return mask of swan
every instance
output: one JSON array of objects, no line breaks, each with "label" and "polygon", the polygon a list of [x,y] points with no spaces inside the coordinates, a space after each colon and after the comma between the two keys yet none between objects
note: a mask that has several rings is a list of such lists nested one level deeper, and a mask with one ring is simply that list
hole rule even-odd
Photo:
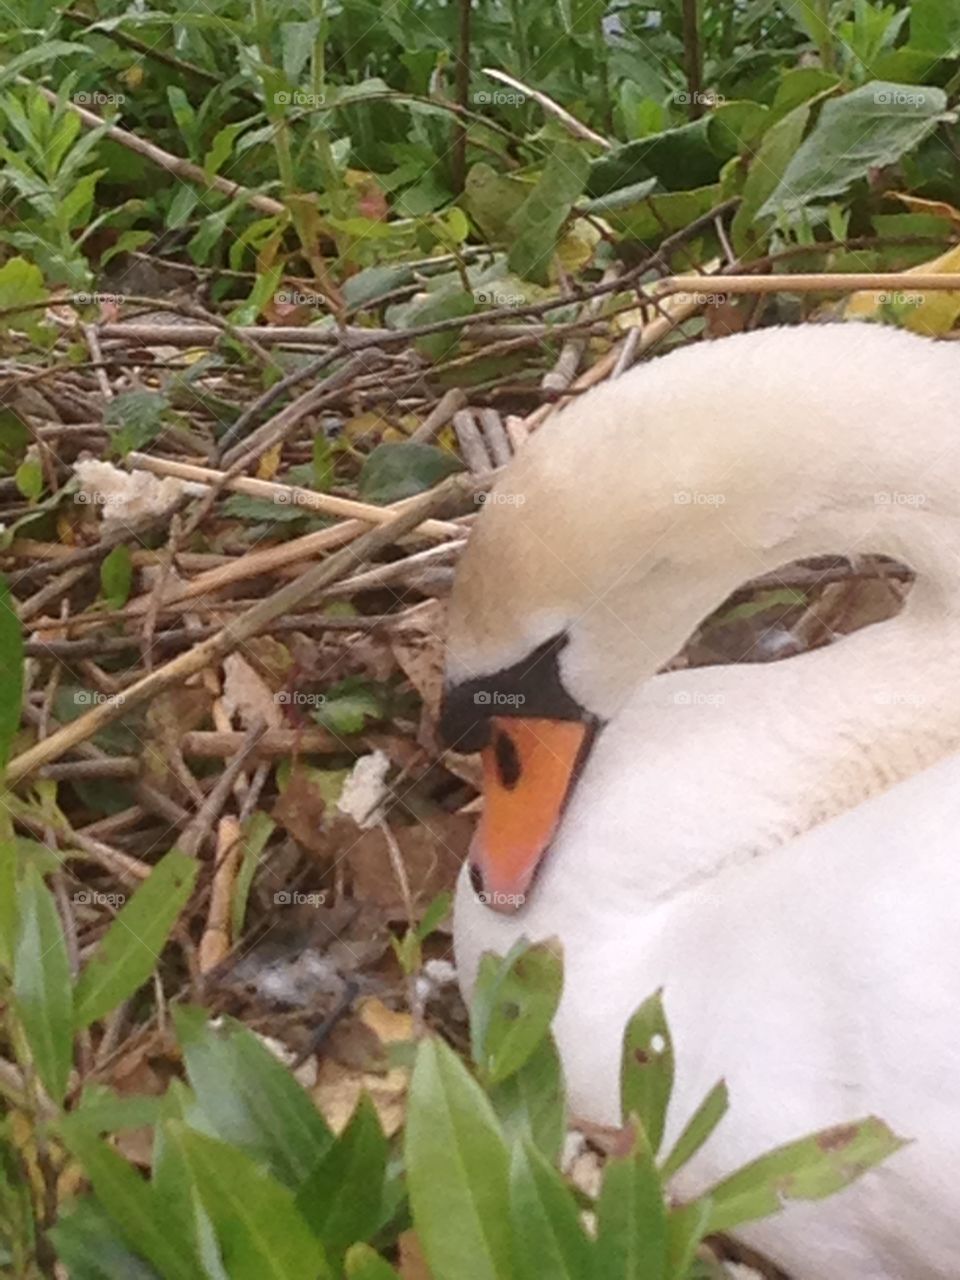
[{"label": "swan", "polygon": [[[454,940],[461,985],[468,996],[482,952],[505,953],[518,939],[560,938],[565,954],[565,989],[554,1026],[574,1114],[603,1125],[619,1122],[617,1078],[622,1027],[643,998],[660,986],[677,1045],[677,1077],[665,1141],[671,1142],[711,1085],[725,1077],[732,1108],[676,1189],[692,1195],[775,1145],[871,1112],[912,1142],[832,1200],[790,1208],[740,1234],[799,1280],[947,1280],[960,1272],[960,389],[960,353],[954,345],[863,322],[762,330],[679,349],[600,386],[556,414],[517,455],[489,495],[461,560],[450,604],[441,732],[452,745],[482,752],[485,806],[455,895]],[[882,552],[909,564],[918,575],[901,614],[823,648],[767,665],[728,665],[660,673],[698,624],[746,580],[809,556]]]}]

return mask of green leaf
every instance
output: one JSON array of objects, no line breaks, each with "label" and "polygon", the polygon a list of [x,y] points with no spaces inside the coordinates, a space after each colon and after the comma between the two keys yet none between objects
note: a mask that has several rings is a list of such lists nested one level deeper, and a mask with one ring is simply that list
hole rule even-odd
[{"label": "green leaf", "polygon": [[358,494],[365,501],[378,504],[386,504],[419,494],[433,487],[448,476],[463,470],[463,464],[456,456],[447,451],[431,445],[412,442],[388,442],[377,445],[365,460],[358,481]]},{"label": "green leaf", "polygon": [[[8,259],[0,269],[0,311],[23,306],[44,299],[47,293],[40,268],[22,257],[17,256]],[[10,327],[16,330],[29,330],[42,316],[42,311],[38,309],[0,316],[0,331]]]},{"label": "green leaf", "polygon": [[865,178],[871,170],[892,165],[931,134],[941,121],[948,119],[946,93],[935,87],[873,81],[824,104],[816,126],[796,151],[776,189],[759,211],[760,216],[792,213],[813,202],[845,193],[855,181]]},{"label": "green leaf", "polygon": [[399,1275],[385,1260],[366,1244],[356,1244],[348,1252],[345,1259],[345,1274],[348,1280],[399,1280]]},{"label": "green leaf", "polygon": [[628,1023],[624,1035],[621,1059],[620,1082],[621,1112],[624,1119],[633,1115],[638,1116],[654,1156],[659,1151],[674,1079],[674,1053],[669,1029],[663,1007],[662,993],[658,991],[644,1002]]},{"label": "green leaf", "polygon": [[140,1256],[129,1249],[107,1214],[91,1197],[72,1204],[60,1215],[48,1234],[54,1245],[58,1259],[68,1270],[71,1280],[160,1280],[159,1273]]},{"label": "green leaf", "polygon": [[158,1096],[143,1094],[120,1095],[103,1085],[93,1084],[85,1087],[79,1103],[70,1114],[80,1119],[95,1133],[112,1133],[156,1124],[161,1115],[162,1101]]},{"label": "green leaf", "polygon": [[521,276],[544,284],[548,278],[551,261],[561,229],[585,187],[590,167],[590,160],[582,143],[561,139],[554,143],[541,177],[532,191],[510,220],[508,231],[512,243],[508,255],[509,268]]},{"label": "green leaf", "polygon": [[513,1254],[516,1280],[542,1280],[547,1275],[553,1280],[595,1280],[593,1248],[581,1225],[579,1208],[573,1194],[546,1158],[531,1143],[521,1143],[514,1147],[510,1173],[510,1205],[514,1236]]},{"label": "green leaf", "polygon": [[588,191],[591,196],[603,196],[654,177],[669,191],[686,190],[714,183],[719,175],[721,160],[711,144],[709,113],[697,121],[662,131],[611,149],[593,162],[589,175]]},{"label": "green leaf", "polygon": [[706,1142],[726,1113],[729,1103],[728,1090],[723,1080],[713,1087],[684,1128],[661,1167],[661,1177],[666,1181],[682,1168]]},{"label": "green leaf", "polygon": [[[407,313],[407,324],[418,327],[472,314],[476,309],[476,302],[472,293],[459,288],[432,296]],[[427,360],[438,362],[454,351],[459,341],[461,329],[456,326],[430,335],[424,335],[415,339],[415,350]],[[418,445],[418,449],[433,447]],[[409,449],[413,445],[400,445]]]},{"label": "green leaf", "polygon": [[218,173],[223,165],[231,156],[236,138],[247,127],[245,122],[226,124],[217,132],[209,149],[204,157],[203,165],[204,171],[211,178]]},{"label": "green leaf", "polygon": [[19,928],[14,958],[14,1000],[38,1075],[51,1099],[59,1104],[65,1095],[72,1061],[73,999],[70,970],[63,930],[53,897],[36,868],[30,865],[26,871],[18,895]]},{"label": "green leaf", "polygon": [[4,819],[0,819],[0,967],[11,973],[16,943],[18,924],[16,885],[18,867],[17,846],[11,833],[11,825]]},{"label": "green leaf", "polygon": [[450,1048],[440,1040],[431,1038],[420,1043],[410,1089],[405,1148],[411,1202],[418,1235],[434,1280],[512,1280],[512,1244],[509,1219],[508,1156],[493,1110],[482,1090]]},{"label": "green leaf", "polygon": [[563,964],[556,944],[542,943],[532,946],[522,940],[502,959],[488,952],[481,958],[471,1009],[471,1039],[474,1059],[488,1085],[495,1085],[518,1071],[531,1056],[546,1036],[558,1006],[563,984]]},{"label": "green leaf", "polygon": [[107,405],[103,420],[108,427],[117,428],[112,434],[111,442],[114,450],[122,456],[151,442],[163,430],[171,406],[165,396],[155,391],[138,390],[120,393]]},{"label": "green leaf", "polygon": [[715,207],[722,197],[719,183],[677,192],[655,193],[642,200],[623,209],[612,209],[608,218],[616,233],[645,242],[658,242],[665,236],[688,225]]},{"label": "green leaf", "polygon": [[667,1265],[667,1219],[663,1188],[643,1125],[632,1116],[624,1129],[631,1146],[626,1155],[613,1155],[606,1163],[601,1191],[597,1203],[597,1276],[616,1276],[618,1280],[665,1280]]},{"label": "green leaf", "polygon": [[231,904],[231,937],[238,939],[242,936],[250,887],[259,864],[261,855],[275,828],[275,822],[265,813],[258,810],[244,823],[241,838],[241,859],[234,886]]},{"label": "green leaf", "polygon": [[928,51],[942,57],[955,56],[960,49],[960,0],[913,0],[910,10],[910,22],[909,43],[912,48]]},{"label": "green leaf", "polygon": [[580,207],[582,211],[602,217],[616,210],[628,207],[644,199],[654,191],[658,184],[658,180],[652,177],[619,188],[609,193],[585,201]]},{"label": "green leaf", "polygon": [[320,30],[321,20],[316,18],[301,22],[288,21],[280,24],[283,70],[289,82],[295,84],[311,56]]},{"label": "green leaf", "polygon": [[708,1226],[712,1209],[712,1202],[708,1196],[678,1207],[669,1212],[667,1223],[668,1280],[687,1280],[700,1243],[708,1233]]},{"label": "green leaf", "polygon": [[88,47],[79,43],[51,40],[36,45],[13,57],[0,68],[0,87],[4,87],[12,82],[29,67],[45,62],[65,59],[76,53],[81,53],[89,56],[91,51]]},{"label": "green leaf", "polygon": [[13,739],[19,728],[23,695],[24,652],[22,628],[14,606],[13,598],[5,579],[0,574],[0,670],[3,674],[0,684],[0,773],[5,769]]},{"label": "green leaf", "polygon": [[1,407],[0,412],[0,475],[13,473],[23,457],[32,438],[30,430],[18,415],[9,407]]},{"label": "green leaf", "polygon": [[69,1116],[63,1121],[62,1132],[66,1144],[81,1164],[93,1187],[100,1205],[110,1218],[116,1231],[128,1247],[149,1260],[166,1280],[198,1280],[199,1269],[180,1237],[170,1231],[159,1210],[160,1206],[152,1188],[129,1163],[112,1148],[93,1134],[80,1117]]},{"label": "green leaf", "polygon": [[42,466],[38,459],[31,458],[21,463],[15,474],[15,483],[20,494],[29,501],[36,501],[41,496],[44,486],[44,478]]},{"label": "green leaf", "polygon": [[79,1029],[103,1017],[146,982],[155,968],[164,945],[193,888],[199,868],[197,861],[174,849],[160,861],[113,920],[79,977],[76,992],[75,1024]]},{"label": "green leaf", "polygon": [[734,248],[741,255],[761,245],[765,239],[765,233],[755,225],[758,212],[775,190],[801,144],[810,114],[810,105],[802,104],[786,115],[768,130],[751,164],[743,189],[741,203],[736,212],[731,226]]},{"label": "green leaf", "polygon": [[311,713],[314,720],[337,736],[345,736],[361,732],[368,719],[375,720],[384,719],[386,712],[385,704],[378,688],[361,677],[349,677],[331,688],[325,696],[322,705]]},{"label": "green leaf", "polygon": [[552,1036],[547,1035],[522,1067],[489,1091],[489,1098],[500,1120],[509,1143],[526,1136],[550,1159],[555,1161],[560,1155],[566,1130],[566,1101],[563,1077],[559,1054]]},{"label": "green leaf", "polygon": [[331,1260],[338,1261],[351,1243],[373,1237],[382,1219],[383,1186],[388,1156],[388,1145],[375,1108],[368,1095],[363,1093],[347,1126],[310,1174],[297,1193],[297,1205],[304,1219],[322,1242]]},{"label": "green leaf", "polygon": [[120,609],[125,605],[129,597],[133,580],[133,562],[129,547],[125,544],[119,544],[106,556],[101,566],[100,575],[101,590],[105,600],[111,609]]},{"label": "green leaf", "polygon": [[233,1020],[224,1018],[217,1026],[208,1023],[202,1011],[182,1007],[174,1011],[174,1021],[182,1048],[188,1077],[195,1092],[204,1129],[262,1161],[288,1186],[298,1188],[333,1142],[330,1130],[310,1099],[290,1073],[252,1033]]},{"label": "green leaf", "polygon": [[292,1192],[260,1168],[251,1158],[229,1145],[188,1128],[182,1122],[173,1120],[164,1125],[167,1140],[178,1149],[213,1224],[230,1280],[327,1280],[331,1276],[322,1247],[297,1211]]},{"label": "green leaf", "polygon": [[728,1231],[743,1223],[759,1220],[777,1212],[790,1200],[818,1200],[841,1190],[904,1146],[906,1142],[894,1134],[885,1123],[873,1116],[827,1129],[781,1147],[760,1157],[714,1186],[707,1192],[713,1203],[709,1224],[709,1232]]},{"label": "green leaf", "polygon": [[452,894],[448,891],[443,891],[435,896],[428,905],[414,931],[417,941],[423,942],[430,936],[446,917],[452,905]]},{"label": "green leaf", "polygon": [[519,210],[529,195],[532,188],[530,183],[509,175],[499,173],[491,164],[480,162],[471,166],[466,176],[464,199],[467,210],[486,240],[495,243],[502,243],[508,240],[508,227],[511,219]]},{"label": "green leaf", "polygon": [[333,483],[335,466],[332,448],[329,440],[323,432],[319,431],[314,438],[312,452],[312,470],[314,487],[321,492],[327,492]]}]

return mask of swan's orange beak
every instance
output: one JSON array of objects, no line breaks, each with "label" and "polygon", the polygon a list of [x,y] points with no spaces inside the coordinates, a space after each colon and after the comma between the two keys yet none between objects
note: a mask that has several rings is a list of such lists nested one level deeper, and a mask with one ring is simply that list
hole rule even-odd
[{"label": "swan's orange beak", "polygon": [[468,854],[474,886],[482,903],[502,912],[513,913],[524,904],[526,893],[555,832],[589,742],[589,725],[581,721],[510,717],[492,717],[489,745],[482,751],[484,808]]}]

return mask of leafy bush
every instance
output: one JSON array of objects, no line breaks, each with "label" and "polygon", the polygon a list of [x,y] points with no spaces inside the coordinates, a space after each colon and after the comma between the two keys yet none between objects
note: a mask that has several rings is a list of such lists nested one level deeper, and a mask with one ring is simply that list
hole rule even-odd
[{"label": "leafy bush", "polygon": [[[0,927],[0,987],[6,1008],[2,1030],[22,1069],[0,1079],[8,1110],[0,1131],[0,1246],[3,1263],[21,1277],[35,1276],[34,1261],[58,1256],[74,1280],[316,1279],[382,1280],[398,1274],[387,1259],[411,1222],[436,1280],[536,1280],[546,1274],[581,1280],[646,1277],[680,1280],[697,1274],[697,1248],[704,1235],[774,1214],[786,1198],[812,1199],[830,1194],[897,1149],[899,1141],[875,1118],[802,1140],[757,1160],[689,1203],[671,1205],[666,1184],[710,1136],[728,1107],[722,1082],[711,1091],[669,1152],[660,1151],[673,1080],[673,1047],[659,994],[645,1001],[625,1031],[621,1078],[624,1124],[595,1202],[572,1187],[556,1169],[567,1123],[559,1057],[549,1029],[563,986],[561,959],[549,945],[516,948],[507,958],[484,956],[471,1018],[473,1072],[440,1038],[427,1037],[414,1046],[406,1130],[401,1143],[388,1142],[372,1103],[365,1098],[337,1137],[291,1074],[250,1031],[228,1018],[213,1024],[201,1010],[181,1005],[173,1015],[187,1080],[174,1082],[163,1097],[121,1097],[94,1083],[79,1085],[73,1066],[77,1040],[145,981],[192,886],[196,863],[170,852],[121,910],[76,979],[72,980],[58,910],[41,872],[41,847],[8,836],[0,846],[0,880],[7,889]],[[108,1140],[117,1133],[146,1125],[153,1129],[153,1158],[146,1178]],[[583,1226],[586,1209],[595,1218],[595,1232]]]}]

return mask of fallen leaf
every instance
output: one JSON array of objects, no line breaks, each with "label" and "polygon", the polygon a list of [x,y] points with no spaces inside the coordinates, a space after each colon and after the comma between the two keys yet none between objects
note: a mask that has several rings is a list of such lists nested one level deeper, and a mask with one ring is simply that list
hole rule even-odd
[{"label": "fallen leaf", "polygon": [[944,201],[928,199],[916,196],[909,193],[897,191],[891,191],[886,193],[888,197],[897,198],[913,212],[948,218],[956,224],[960,224],[960,211],[954,206]]},{"label": "fallen leaf", "polygon": [[[419,913],[437,894],[453,889],[473,832],[474,824],[472,818],[437,810],[425,817],[421,825],[392,828],[403,861],[415,910]],[[402,891],[392,867],[386,837],[381,829],[376,828],[364,833],[343,855],[352,875],[355,896],[378,906],[388,920],[406,921],[407,912]]]},{"label": "fallen leaf", "polygon": [[339,1133],[351,1116],[362,1092],[369,1093],[388,1137],[399,1130],[403,1122],[408,1076],[407,1070],[401,1067],[385,1068],[388,1045],[410,1041],[413,1037],[413,1020],[410,1013],[391,1011],[378,999],[371,997],[361,1003],[351,1026],[340,1025],[338,1036],[331,1039],[330,1052],[321,1060],[318,1081],[311,1095],[333,1129]]},{"label": "fallen leaf", "polygon": [[297,762],[271,811],[271,816],[299,844],[325,862],[336,860],[341,844],[355,833],[354,825],[343,818],[337,819],[336,810],[328,816],[334,789],[343,776],[343,771],[323,771]]},{"label": "fallen leaf", "polygon": [[242,727],[247,727],[262,717],[268,728],[279,728],[282,724],[282,712],[278,698],[255,669],[238,652],[226,656],[223,662],[224,679],[222,696],[224,707],[231,720],[236,719]]},{"label": "fallen leaf", "polygon": [[[861,291],[851,295],[843,310],[843,319],[848,320],[874,319],[887,314],[912,331],[929,336],[941,336],[952,329],[960,313],[960,290],[940,290],[927,292],[906,288],[893,291]],[[960,271],[960,245],[955,245],[946,252],[928,262],[918,264],[908,269],[905,275],[930,274],[946,274]]]},{"label": "fallen leaf", "polygon": [[402,671],[420,695],[428,712],[433,720],[438,719],[443,685],[445,618],[445,604],[439,600],[430,600],[409,615],[390,631],[390,643],[393,654]]}]

